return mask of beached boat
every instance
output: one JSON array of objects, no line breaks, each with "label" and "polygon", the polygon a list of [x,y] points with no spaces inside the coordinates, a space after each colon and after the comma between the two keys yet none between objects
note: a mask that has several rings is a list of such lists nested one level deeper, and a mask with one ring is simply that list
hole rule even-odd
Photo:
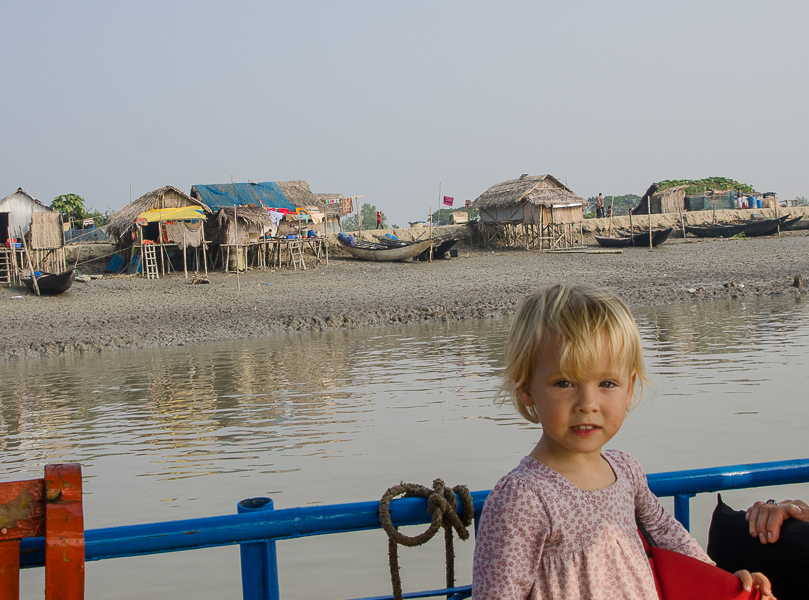
[{"label": "beached boat", "polygon": [[782,230],[794,230],[793,226],[797,224],[802,218],[802,215],[795,218],[787,218],[784,222],[782,226]]},{"label": "beached boat", "polygon": [[22,278],[22,282],[32,293],[36,293],[38,287],[40,295],[55,295],[63,293],[69,289],[74,281],[75,273],[75,269],[70,269],[62,273],[57,274],[42,272],[36,279],[36,288],[34,285],[34,279],[29,275]]},{"label": "beached boat", "polygon": [[628,237],[616,237],[598,236],[594,236],[598,244],[604,247],[619,248],[626,247],[631,243],[632,239]]},{"label": "beached boat", "polygon": [[[619,235],[629,240],[628,244],[637,247],[649,247],[649,232],[648,230],[635,233],[619,230]],[[652,247],[657,247],[666,241],[674,229],[670,227],[668,228],[653,229],[651,233],[651,243]]]},{"label": "beached boat", "polygon": [[419,254],[434,244],[434,240],[430,239],[401,245],[392,246],[381,243],[368,242],[364,241],[355,241],[355,245],[351,245],[344,237],[338,236],[341,247],[354,257],[363,260],[385,262],[398,261],[402,261],[414,258]]},{"label": "beached boat", "polygon": [[775,233],[778,229],[789,218],[785,216],[778,219],[768,219],[756,220],[739,223],[720,223],[712,225],[697,226],[685,225],[685,231],[698,237],[711,238],[729,238],[742,233],[748,237],[766,236]]}]

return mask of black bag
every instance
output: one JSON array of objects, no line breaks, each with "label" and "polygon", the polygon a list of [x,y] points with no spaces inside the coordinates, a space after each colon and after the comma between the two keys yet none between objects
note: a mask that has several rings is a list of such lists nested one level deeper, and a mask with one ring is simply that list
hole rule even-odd
[{"label": "black bag", "polygon": [[749,535],[749,525],[745,517],[745,511],[737,511],[726,505],[718,494],[718,503],[713,513],[708,539],[707,553],[716,563],[718,567],[730,572],[746,569],[751,572],[760,572],[767,576],[772,584],[773,594],[780,600],[809,600],[809,523],[790,519],[783,523],[778,541],[773,544],[761,544],[758,538]]}]

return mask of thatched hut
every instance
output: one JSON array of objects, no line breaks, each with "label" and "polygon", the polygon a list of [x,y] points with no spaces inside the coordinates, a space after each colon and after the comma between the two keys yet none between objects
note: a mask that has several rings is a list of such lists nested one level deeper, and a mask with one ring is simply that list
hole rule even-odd
[{"label": "thatched hut", "polygon": [[632,214],[637,215],[655,214],[672,213],[677,213],[687,208],[685,202],[687,185],[676,186],[667,188],[660,190],[658,184],[654,182],[641,199],[637,207],[633,209]]},{"label": "thatched hut", "polygon": [[343,194],[318,193],[313,195],[315,200],[315,205],[323,213],[324,217],[323,221],[326,234],[336,234],[342,231],[341,221],[342,213],[342,201],[344,198]]},{"label": "thatched hut", "polygon": [[294,216],[281,222],[275,235],[285,235],[295,233],[302,228],[329,233],[340,233],[340,204],[328,201],[335,198],[342,198],[341,194],[313,194],[307,182],[302,180],[288,181],[198,185],[192,186],[191,195],[207,205],[214,211],[225,208],[240,207],[262,207],[266,210]]},{"label": "thatched hut", "polygon": [[252,206],[252,207],[241,206],[227,209],[220,209],[210,224],[211,241],[219,244],[245,246],[252,242],[256,242],[265,237],[274,227],[269,213],[265,208]]},{"label": "thatched hut", "polygon": [[[119,240],[120,244],[125,247],[132,245],[134,238],[133,234],[137,231],[136,223],[139,216],[143,213],[150,210],[182,208],[188,207],[201,208],[207,216],[212,211],[203,203],[172,186],[166,186],[147,193],[122,208],[111,216],[107,224],[107,231]],[[147,239],[158,240],[159,236],[156,229],[150,238],[148,229],[146,233]],[[154,229],[158,225],[152,225]]]},{"label": "thatched hut", "polygon": [[502,182],[491,187],[474,201],[470,207],[477,209],[480,217],[479,228],[481,246],[496,245],[511,247],[550,249],[571,248],[581,243],[580,231],[583,214],[584,201],[558,180],[549,174],[534,176],[525,174],[517,179]]}]

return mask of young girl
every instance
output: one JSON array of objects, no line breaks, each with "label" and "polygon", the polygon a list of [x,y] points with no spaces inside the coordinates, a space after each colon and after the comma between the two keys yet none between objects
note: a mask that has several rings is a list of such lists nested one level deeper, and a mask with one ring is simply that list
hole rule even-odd
[{"label": "young girl", "polygon": [[[637,529],[636,517],[659,546],[711,563],[710,559],[683,527],[660,504],[649,489],[641,467],[628,453],[602,449],[620,428],[632,404],[635,386],[649,382],[644,368],[639,331],[626,306],[613,293],[586,286],[557,285],[528,296],[517,309],[506,350],[506,369],[503,389],[523,417],[542,426],[542,436],[535,448],[516,468],[500,480],[487,498],[476,536],[473,573],[473,599],[658,600],[655,584]],[[747,590],[757,586],[765,598],[772,598],[769,583],[764,575],[740,571],[736,573]]]}]

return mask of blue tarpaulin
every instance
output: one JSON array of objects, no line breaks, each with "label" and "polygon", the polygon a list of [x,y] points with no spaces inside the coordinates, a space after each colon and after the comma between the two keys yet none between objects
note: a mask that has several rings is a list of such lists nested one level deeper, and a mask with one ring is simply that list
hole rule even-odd
[{"label": "blue tarpaulin", "polygon": [[294,211],[297,207],[288,200],[279,186],[273,182],[265,182],[263,183],[245,183],[198,185],[192,186],[192,197],[197,192],[201,201],[207,205],[214,212],[222,208],[228,208],[253,204],[270,208],[282,208]]}]

